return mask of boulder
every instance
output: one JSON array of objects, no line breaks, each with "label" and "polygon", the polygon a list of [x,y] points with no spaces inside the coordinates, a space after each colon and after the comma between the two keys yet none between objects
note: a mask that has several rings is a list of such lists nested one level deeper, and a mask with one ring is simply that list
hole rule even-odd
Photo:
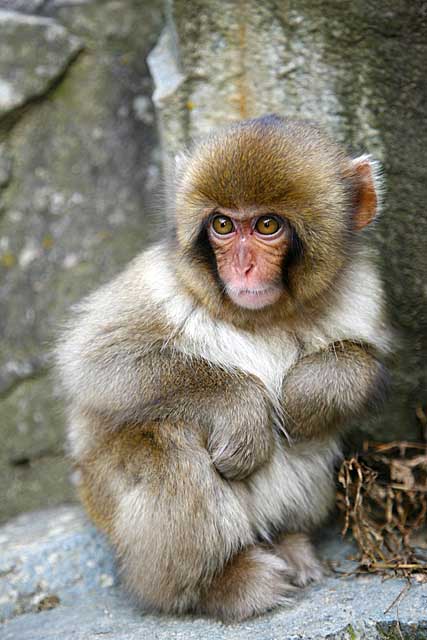
[{"label": "boulder", "polygon": [[80,41],[69,33],[63,26],[50,19],[20,14],[16,12],[0,10],[0,119],[30,101],[44,94],[65,71],[67,67],[80,50],[82,46]]},{"label": "boulder", "polygon": [[[144,59],[154,45],[161,26],[161,9],[156,2],[144,2],[143,13],[139,0],[127,1],[126,10],[115,0],[27,3],[14,0],[4,8],[18,11],[0,11],[0,426],[2,441],[8,443],[0,450],[0,484],[7,487],[0,502],[0,521],[24,510],[57,504],[74,496],[63,451],[64,423],[62,401],[58,400],[56,378],[47,374],[55,338],[73,303],[115,274],[146,245],[151,226],[146,215],[154,203],[160,180],[159,153],[151,97],[152,85]],[[38,15],[24,15],[19,11],[32,9]]]}]

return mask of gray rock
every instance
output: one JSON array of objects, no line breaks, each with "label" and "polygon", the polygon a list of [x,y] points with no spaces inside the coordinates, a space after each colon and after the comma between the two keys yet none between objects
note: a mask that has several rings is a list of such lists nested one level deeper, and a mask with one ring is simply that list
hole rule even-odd
[{"label": "gray rock", "polygon": [[6,145],[3,142],[0,146],[0,189],[6,187],[10,180],[12,175],[12,160],[10,154],[7,149]]},{"label": "gray rock", "polygon": [[81,48],[81,42],[58,23],[50,19],[22,15],[16,12],[0,10],[0,118],[33,99],[44,94],[62,74]]},{"label": "gray rock", "polygon": [[186,147],[187,140],[186,135],[185,114],[182,110],[183,100],[185,105],[185,77],[181,72],[178,62],[178,53],[175,30],[171,22],[168,27],[163,30],[156,47],[152,50],[147,59],[148,66],[155,81],[155,89],[153,95],[153,101],[158,111],[161,115],[160,121],[161,125],[160,129],[162,145],[162,159],[164,171],[168,178],[172,175],[175,154]]},{"label": "gray rock", "polygon": [[0,449],[0,485],[5,488],[2,493],[2,510],[11,512],[17,504],[21,510],[31,510],[57,504],[66,499],[73,500],[75,491],[69,480],[70,470],[68,462],[64,460],[64,437],[58,417],[59,411],[51,378],[46,375],[39,375],[34,380],[30,378],[18,385],[1,401],[1,428],[3,445]]},{"label": "gray rock", "polygon": [[[38,8],[45,18],[13,14],[13,24],[19,26],[18,33],[25,36],[25,41],[0,38],[0,51],[7,45],[9,62],[14,51],[17,61],[25,43],[26,60],[34,65],[54,54],[57,66],[68,64],[47,92],[3,120],[0,149],[0,428],[2,442],[8,441],[0,450],[0,484],[6,488],[0,501],[0,521],[26,510],[57,504],[72,498],[74,492],[68,480],[69,470],[63,455],[64,426],[62,402],[58,401],[55,377],[46,375],[51,350],[56,335],[72,304],[92,289],[115,274],[146,245],[151,226],[145,215],[155,201],[160,179],[159,155],[151,96],[152,86],[144,60],[162,27],[161,7],[155,2],[144,2],[142,21],[140,0],[129,0],[124,11],[120,1],[46,2]],[[57,42],[47,43],[45,52],[38,52],[44,36],[53,23],[64,35],[64,50],[56,55]],[[67,40],[84,42],[86,49],[70,64],[66,63]],[[7,62],[0,52],[0,67]]]},{"label": "gray rock", "polygon": [[12,11],[17,11],[30,14],[35,13],[42,9],[44,5],[46,5],[47,0],[0,0],[0,9]]},{"label": "gray rock", "polygon": [[317,120],[334,136],[348,145],[355,153],[370,152],[383,163],[386,185],[383,214],[370,236],[370,242],[379,249],[391,319],[397,330],[395,345],[396,356],[392,364],[393,387],[386,410],[377,419],[367,420],[357,426],[357,439],[418,438],[421,430],[415,416],[416,405],[426,405],[427,371],[427,252],[424,244],[427,233],[427,182],[425,178],[427,139],[425,63],[427,51],[426,2],[355,0],[344,7],[340,0],[263,1],[251,0],[242,3],[219,0],[167,0],[167,26],[149,60],[156,88],[154,94],[167,168],[182,145],[213,127],[238,119],[274,112],[291,117]]},{"label": "gray rock", "polygon": [[[407,583],[396,579],[383,582],[380,577],[370,576],[345,578],[333,573],[321,583],[306,590],[291,609],[278,611],[237,625],[225,625],[209,620],[190,617],[179,618],[144,614],[120,588],[111,553],[103,537],[88,523],[78,507],[63,507],[55,510],[22,515],[0,529],[1,558],[0,563],[0,611],[5,622],[0,628],[0,639],[5,640],[93,640],[105,635],[118,640],[169,640],[182,638],[258,640],[313,639],[343,640],[393,638],[417,639],[425,638],[427,631],[427,584],[413,583],[399,602],[393,603]],[[318,544],[321,557],[333,562],[336,570],[343,572],[353,568],[353,563],[346,558],[354,551],[349,544],[341,541],[337,530],[327,530]]]}]

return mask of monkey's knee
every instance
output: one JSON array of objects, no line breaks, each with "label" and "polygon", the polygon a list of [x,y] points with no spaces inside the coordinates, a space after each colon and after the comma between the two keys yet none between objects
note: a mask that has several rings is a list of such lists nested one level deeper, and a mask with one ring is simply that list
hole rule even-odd
[{"label": "monkey's knee", "polygon": [[[121,499],[116,517],[113,537],[123,570],[124,580],[128,587],[140,600],[143,605],[158,611],[179,613],[199,611],[201,598],[216,574],[221,571],[229,555],[235,553],[238,548],[252,542],[252,533],[245,516],[233,502],[216,503],[216,494],[221,492],[220,486],[201,491],[187,479],[184,486],[179,487],[180,482],[168,487],[162,487],[156,495],[136,487]],[[174,491],[183,492],[179,497]]]},{"label": "monkey's knee", "polygon": [[[110,494],[114,493],[108,523],[108,533],[118,553],[125,583],[145,607],[164,612],[182,612],[200,610],[200,600],[214,577],[239,549],[252,543],[254,536],[244,504],[235,493],[232,486],[218,474],[208,453],[199,442],[197,435],[179,426],[164,424],[154,426],[149,439],[147,425],[144,434],[116,434],[111,445],[117,462],[101,480],[93,475],[94,482],[108,485]],[[102,465],[98,454],[96,458],[98,466]]]}]

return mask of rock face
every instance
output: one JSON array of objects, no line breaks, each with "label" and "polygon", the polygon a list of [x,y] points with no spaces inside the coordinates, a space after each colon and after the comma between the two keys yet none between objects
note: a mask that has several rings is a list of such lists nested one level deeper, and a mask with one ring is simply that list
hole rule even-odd
[{"label": "rock face", "polygon": [[53,20],[29,16],[24,16],[14,12],[0,11],[1,56],[0,61],[0,118],[29,102],[33,99],[46,93],[56,80],[66,71],[67,67],[81,49],[81,44],[78,39],[70,35],[68,31]]},{"label": "rock face", "polygon": [[427,184],[425,178],[427,139],[425,63],[427,51],[427,6],[425,2],[414,3],[360,0],[345,5],[339,0],[264,1],[226,2],[222,0],[167,0],[167,26],[148,61],[156,86],[154,97],[158,113],[164,153],[169,163],[184,142],[224,122],[274,112],[290,117],[314,119],[356,153],[369,152],[383,164],[386,188],[383,215],[369,238],[379,251],[389,304],[390,317],[396,329],[396,357],[392,365],[393,385],[389,403],[379,418],[359,425],[360,433],[376,439],[417,438],[421,430],[416,418],[416,407],[427,404],[427,214],[426,210]]},{"label": "rock face", "polygon": [[159,182],[159,157],[151,98],[152,84],[144,61],[161,28],[161,9],[156,2],[126,2],[126,12],[117,1],[25,2],[0,0],[0,423],[2,445],[0,453],[0,485],[5,488],[0,503],[0,520],[26,509],[55,504],[73,496],[63,452],[63,411],[57,399],[55,379],[47,374],[49,354],[55,335],[71,304],[100,283],[108,279],[145,246],[148,233],[147,215]]},{"label": "rock face", "polygon": [[165,7],[166,28],[159,38],[164,21],[162,4],[153,0],[0,0],[0,426],[3,445],[0,449],[0,483],[5,489],[0,505],[0,520],[26,509],[56,504],[73,496],[63,455],[63,420],[54,377],[48,375],[49,353],[55,334],[71,304],[114,274],[145,245],[150,225],[145,213],[151,209],[158,189],[161,157],[151,100],[153,86],[145,62],[148,52],[166,171],[174,154],[193,137],[223,122],[273,111],[289,116],[316,119],[357,153],[369,151],[383,163],[386,182],[384,213],[369,239],[379,251],[392,320],[397,330],[392,393],[384,414],[358,426],[360,433],[379,439],[412,438],[420,434],[414,410],[427,402],[427,253],[425,249],[427,184],[425,177],[427,140],[425,62],[427,46],[427,14],[425,2],[355,0],[344,7],[340,0],[263,1],[251,0],[167,0]]},{"label": "rock face", "polygon": [[[427,585],[414,582],[397,603],[393,603],[405,587],[405,581],[395,579],[384,582],[373,576],[347,579],[333,573],[319,584],[308,589],[292,609],[279,611],[241,624],[225,626],[213,621],[190,617],[180,618],[143,614],[120,588],[109,549],[104,540],[85,519],[78,507],[64,507],[59,509],[23,515],[0,529],[1,558],[0,563],[0,617],[4,622],[0,627],[0,637],[5,640],[66,640],[77,637],[81,640],[95,640],[104,635],[119,640],[171,640],[181,638],[238,640],[322,640],[369,640],[392,639],[421,640],[427,635]],[[336,530],[324,534],[318,545],[322,558],[333,562],[336,570],[343,572],[354,568],[346,558],[353,549],[341,541]]]}]

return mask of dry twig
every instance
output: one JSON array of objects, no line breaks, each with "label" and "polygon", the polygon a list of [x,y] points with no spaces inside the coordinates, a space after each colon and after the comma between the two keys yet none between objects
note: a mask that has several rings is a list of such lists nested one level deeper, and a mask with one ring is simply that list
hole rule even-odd
[{"label": "dry twig", "polygon": [[362,453],[343,462],[338,476],[340,487],[337,494],[338,507],[344,514],[343,534],[351,530],[360,551],[359,570],[409,578],[416,575],[417,579],[427,580],[427,551],[417,547],[413,540],[414,534],[427,526],[427,443],[393,442],[385,444],[365,443]]}]

